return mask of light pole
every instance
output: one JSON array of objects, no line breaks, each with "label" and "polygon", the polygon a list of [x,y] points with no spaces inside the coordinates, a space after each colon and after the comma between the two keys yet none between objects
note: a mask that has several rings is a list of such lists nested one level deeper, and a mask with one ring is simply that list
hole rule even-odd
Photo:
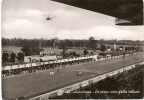
[{"label": "light pole", "polygon": [[125,58],[125,38],[123,41],[123,46],[124,44],[123,49],[123,68],[125,65],[125,60],[124,62]]}]

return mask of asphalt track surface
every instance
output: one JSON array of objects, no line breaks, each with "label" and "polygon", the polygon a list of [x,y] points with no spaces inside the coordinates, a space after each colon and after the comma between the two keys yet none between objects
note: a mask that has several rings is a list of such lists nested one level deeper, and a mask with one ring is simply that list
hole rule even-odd
[{"label": "asphalt track surface", "polygon": [[[75,83],[80,82],[87,79],[95,77],[108,72],[133,64],[138,62],[143,61],[143,53],[141,53],[139,54],[126,56],[124,61],[123,58],[124,57],[110,59],[102,61],[85,63],[73,65],[71,66],[66,66],[66,68],[60,69],[58,74],[56,69],[53,69],[54,73],[53,77],[49,75],[50,70],[48,70],[41,72],[29,74],[15,76],[15,77],[6,78],[2,78],[2,97],[5,99],[14,99],[22,96],[27,97],[32,97],[41,94],[49,92],[53,90],[61,88],[66,86],[71,85]],[[77,73],[81,71],[83,71],[83,75],[78,76]],[[135,58],[138,58],[136,61]]]}]

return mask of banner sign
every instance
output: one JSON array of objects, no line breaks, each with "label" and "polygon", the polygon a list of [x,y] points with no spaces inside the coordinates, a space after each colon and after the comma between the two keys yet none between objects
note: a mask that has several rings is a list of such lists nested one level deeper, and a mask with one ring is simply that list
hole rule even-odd
[{"label": "banner sign", "polygon": [[114,74],[114,72],[112,72],[108,73],[109,76],[113,76]]},{"label": "banner sign", "polygon": [[114,72],[115,75],[119,73],[118,72],[117,70],[115,71]]},{"label": "banner sign", "polygon": [[58,96],[57,92],[53,92],[55,93],[51,93],[50,96],[51,97],[53,97]]},{"label": "banner sign", "polygon": [[123,69],[118,70],[121,72],[119,73],[123,72]]},{"label": "banner sign", "polygon": [[88,84],[91,85],[89,84],[93,84],[93,80],[88,80]]},{"label": "banner sign", "polygon": [[101,80],[101,76],[93,78],[93,81],[94,83],[100,81]]},{"label": "banner sign", "polygon": [[43,96],[38,99],[42,100],[48,100],[49,98],[49,96]]},{"label": "banner sign", "polygon": [[70,93],[71,90],[72,92],[72,87],[68,87],[63,89],[64,93]]},{"label": "banner sign", "polygon": [[59,96],[63,94],[65,92],[61,89],[57,91],[59,92],[57,93],[58,95]]},{"label": "banner sign", "polygon": [[75,84],[74,86],[73,84],[71,91],[75,90],[80,88],[79,84]]},{"label": "banner sign", "polygon": [[83,83],[82,81],[82,87],[84,87],[88,85],[88,81],[84,81]]}]

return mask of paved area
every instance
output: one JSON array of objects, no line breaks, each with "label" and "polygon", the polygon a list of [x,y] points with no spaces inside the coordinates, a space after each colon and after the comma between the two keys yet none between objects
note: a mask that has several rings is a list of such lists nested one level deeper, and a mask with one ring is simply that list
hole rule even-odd
[{"label": "paved area", "polygon": [[[49,74],[50,70],[48,70],[41,72],[29,74],[21,75],[13,77],[7,78],[3,78],[2,81],[2,93],[3,98],[14,99],[22,96],[26,97],[33,96],[41,94],[69,85],[85,80],[90,78],[95,77],[101,74],[107,73],[107,72],[115,70],[135,63],[143,60],[143,54],[141,53],[142,54],[130,55],[125,57],[125,60],[123,60],[123,57],[106,60],[102,61],[85,63],[71,66],[66,66],[68,67],[59,70],[59,72],[58,74],[56,69],[51,70],[54,72],[54,75],[50,76]],[[78,76],[77,74],[79,71],[83,71],[83,75]],[[139,59],[135,60],[136,56]]]}]

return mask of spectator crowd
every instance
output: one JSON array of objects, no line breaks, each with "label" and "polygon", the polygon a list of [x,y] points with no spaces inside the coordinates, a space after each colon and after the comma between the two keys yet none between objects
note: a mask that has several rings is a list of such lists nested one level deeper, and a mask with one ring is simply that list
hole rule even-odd
[{"label": "spectator crowd", "polygon": [[[22,68],[21,68],[6,70],[2,70],[2,76],[18,75],[20,74],[29,73],[35,73],[37,71],[47,70],[52,69],[56,69],[57,67],[57,69],[61,68],[65,68],[67,66],[71,66],[72,65],[85,63],[93,61],[93,59],[92,58],[89,58],[85,59],[81,59],[70,61],[69,60],[64,62],[56,62],[55,64],[55,61],[51,61],[54,63],[50,63],[46,64],[44,63],[48,61],[37,62],[36,65],[37,66],[26,67],[27,65],[27,63],[22,63],[22,65],[26,66]],[[18,66],[20,66],[19,64]],[[32,66],[32,63],[31,64]]]}]

